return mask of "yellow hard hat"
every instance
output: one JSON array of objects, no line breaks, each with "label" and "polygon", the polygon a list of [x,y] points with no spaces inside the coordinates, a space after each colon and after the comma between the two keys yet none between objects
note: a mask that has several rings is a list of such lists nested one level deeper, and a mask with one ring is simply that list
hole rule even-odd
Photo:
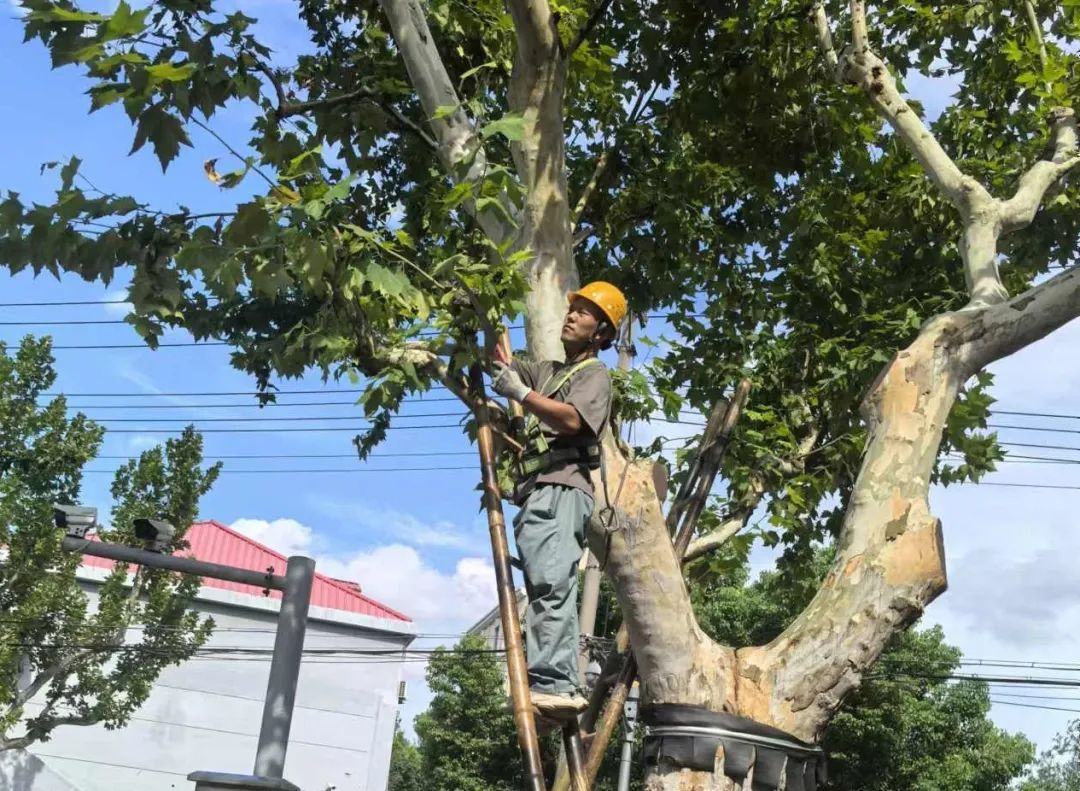
[{"label": "yellow hard hat", "polygon": [[613,330],[617,330],[627,312],[627,301],[622,292],[612,284],[602,281],[594,281],[577,290],[568,294],[568,301],[572,302],[575,298],[580,297],[590,301],[600,309],[610,322]]}]

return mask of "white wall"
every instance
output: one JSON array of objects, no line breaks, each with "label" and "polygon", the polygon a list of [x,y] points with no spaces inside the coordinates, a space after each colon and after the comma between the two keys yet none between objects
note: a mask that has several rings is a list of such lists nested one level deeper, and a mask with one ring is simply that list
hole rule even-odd
[{"label": "white wall", "polygon": [[[124,729],[109,731],[99,726],[58,728],[50,742],[33,745],[30,751],[80,791],[165,791],[194,788],[185,776],[195,770],[248,773],[252,770],[269,667],[269,656],[247,657],[232,655],[225,659],[196,658],[162,673],[149,699]],[[402,666],[395,657],[334,657],[306,656],[302,665],[284,777],[307,791],[385,791]],[[233,604],[201,601],[197,609],[215,618],[216,629],[207,647],[251,647],[269,649],[273,647],[276,601],[211,590],[208,595],[237,602],[246,601],[261,609],[241,609]],[[304,648],[402,649],[413,636],[310,620]],[[0,762],[0,789],[19,791],[52,791],[57,785],[26,783],[27,769],[18,787]],[[312,614],[332,612],[314,609]],[[400,624],[407,632],[412,624]]]}]

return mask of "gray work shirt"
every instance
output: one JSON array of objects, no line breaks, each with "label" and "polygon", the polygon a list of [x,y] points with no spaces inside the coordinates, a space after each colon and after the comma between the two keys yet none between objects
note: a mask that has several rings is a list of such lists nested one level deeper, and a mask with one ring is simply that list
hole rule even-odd
[{"label": "gray work shirt", "polygon": [[[606,367],[599,360],[580,369],[555,393],[545,392],[541,394],[575,407],[582,419],[582,432],[599,438],[609,418],[611,399],[611,381]],[[520,483],[515,493],[515,501],[521,503],[538,483],[554,483],[580,489],[592,496],[593,490],[588,466],[574,461],[559,462],[550,469]],[[554,361],[532,362],[515,360],[512,365],[529,387],[538,392],[549,379],[568,367],[567,363]],[[563,435],[541,422],[541,430],[550,442]]]}]

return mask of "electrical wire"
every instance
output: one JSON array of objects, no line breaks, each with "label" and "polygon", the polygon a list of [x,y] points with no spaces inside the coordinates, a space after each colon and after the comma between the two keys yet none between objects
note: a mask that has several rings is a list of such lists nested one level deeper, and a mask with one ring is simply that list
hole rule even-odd
[{"label": "electrical wire", "polygon": [[[88,415],[88,418],[102,424],[123,423],[182,423],[186,424],[195,423],[208,423],[271,422],[340,421],[348,421],[367,420],[363,417],[355,415],[333,416],[293,416],[271,417],[229,417],[195,418],[97,418]],[[462,417],[464,412],[438,412],[436,413],[394,414],[394,420],[410,418],[450,417]]]},{"label": "electrical wire", "polygon": [[[220,433],[234,434],[239,433],[282,433],[305,432],[311,433],[318,432],[359,432],[369,429],[371,426],[357,426],[355,427],[321,427],[299,428],[245,428],[223,429],[216,428],[202,429],[197,429],[201,434]],[[183,428],[138,428],[136,429],[108,429],[107,434],[178,434]],[[461,428],[459,424],[410,425],[406,426],[394,425],[388,427],[387,431],[419,430]]]},{"label": "electrical wire", "polygon": [[[237,475],[244,474],[251,475],[274,474],[334,474],[428,472],[477,471],[477,465],[467,466],[410,467],[390,468],[375,468],[369,467],[337,468],[293,469],[235,469],[223,468],[219,474]],[[117,470],[94,469],[87,469],[82,472],[89,474],[105,474],[112,475],[116,474]]]}]

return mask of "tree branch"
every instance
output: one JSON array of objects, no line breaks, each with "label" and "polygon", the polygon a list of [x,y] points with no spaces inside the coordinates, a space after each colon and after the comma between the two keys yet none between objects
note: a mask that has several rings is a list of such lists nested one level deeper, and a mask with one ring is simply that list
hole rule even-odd
[{"label": "tree branch", "polygon": [[557,28],[557,21],[552,13],[547,0],[508,0],[507,5],[513,19],[518,38],[519,54],[532,63],[543,62],[552,56],[560,45]]},{"label": "tree branch", "polygon": [[277,184],[249,159],[244,157],[219,134],[206,124],[191,116],[190,121],[198,126],[215,138],[220,143],[241,162],[250,167],[273,188],[276,188]]},{"label": "tree branch", "polygon": [[818,0],[811,9],[811,20],[814,24],[820,48],[828,65],[835,76],[839,66],[839,59],[834,44],[828,19],[822,1]]},{"label": "tree branch", "polygon": [[842,83],[847,82],[861,87],[879,113],[892,127],[919,161],[930,178],[961,212],[966,220],[971,213],[973,202],[981,200],[988,203],[993,200],[987,190],[974,179],[963,174],[897,90],[895,82],[885,62],[868,48],[865,5],[862,0],[852,0],[853,30],[852,44],[846,48],[841,58],[837,58],[823,5],[820,1],[812,8],[812,15],[821,49],[827,62],[836,68],[836,79]]},{"label": "tree branch", "polygon": [[597,187],[610,159],[614,145],[614,140],[613,144],[605,148],[597,159],[593,172],[583,189],[571,213],[571,231],[576,230],[581,217]]},{"label": "tree branch", "polygon": [[[864,0],[851,0],[852,26],[852,43],[845,49],[836,69],[836,76],[841,83],[851,83],[861,88],[879,114],[887,121],[920,164],[929,178],[959,211],[965,230],[961,248],[972,307],[983,307],[1005,301],[1009,297],[1001,281],[996,262],[1000,204],[980,182],[962,172],[899,92],[892,74],[883,60],[869,48]],[[814,7],[814,19],[820,45],[828,62],[832,63],[833,48],[827,20],[822,3]]]},{"label": "tree branch", "polygon": [[870,51],[869,47],[865,4],[864,0],[851,0],[850,4],[852,20],[852,44],[854,57],[860,60],[866,57]]},{"label": "tree branch", "polygon": [[1024,174],[1013,197],[1001,203],[1001,219],[1003,231],[1007,233],[1026,227],[1033,219],[1049,187],[1080,162],[1078,154],[1078,134],[1076,112],[1070,108],[1059,108],[1054,111],[1053,152],[1050,159],[1037,162]]},{"label": "tree branch", "polygon": [[1080,266],[1073,267],[1038,285],[1004,303],[989,307],[964,329],[959,341],[964,344],[967,367],[973,374],[990,363],[1008,356],[1042,338],[1080,315]]},{"label": "tree branch", "polygon": [[[27,722],[28,726],[38,722],[42,722],[42,726],[28,728],[27,732],[18,737],[0,739],[0,751],[19,749],[24,749],[41,740],[42,735],[36,735],[31,731],[40,730],[46,735],[56,728],[64,725],[91,726],[100,723],[100,718],[82,715],[68,715],[52,718],[50,716],[55,707],[55,703],[49,703],[38,715]],[[47,725],[43,721],[48,720]]]},{"label": "tree branch", "polygon": [[[639,94],[625,121],[612,135],[611,141],[598,158],[593,173],[584,188],[571,213],[571,232],[575,230],[611,159],[612,153],[619,142],[621,129],[633,124],[640,120],[640,115],[643,108],[657,91],[660,83],[654,83],[650,91],[642,90]],[[649,99],[645,98],[648,93]]]},{"label": "tree branch", "polygon": [[406,131],[413,133],[433,151],[438,149],[436,142],[428,135],[420,125],[405,115],[387,99],[370,87],[364,86],[354,91],[327,98],[302,102],[288,102],[280,79],[271,68],[258,62],[254,67],[268,77],[277,97],[277,106],[274,112],[275,117],[282,119],[319,110],[331,109],[340,105],[350,104],[357,101],[370,101],[376,104],[399,124]]},{"label": "tree branch", "polygon": [[745,508],[735,512],[722,522],[715,530],[696,539],[689,545],[683,558],[683,562],[686,563],[719,549],[746,527],[753,512],[754,508]]},{"label": "tree branch", "polygon": [[590,15],[567,49],[565,57],[569,59],[586,40],[595,27],[603,17],[611,4],[612,0],[601,0],[600,2]]},{"label": "tree branch", "polygon": [[[486,154],[474,125],[467,116],[438,51],[427,23],[422,0],[378,0],[390,25],[396,45],[432,129],[440,158],[448,174],[458,182],[480,182],[488,169]],[[495,209],[479,212],[470,200],[466,205],[486,235],[497,244],[501,244],[517,233],[514,225],[505,221]],[[440,118],[439,109],[448,107],[455,108]]]},{"label": "tree branch", "polygon": [[1048,64],[1048,56],[1044,41],[1041,24],[1036,14],[1035,9],[1031,0],[1024,0],[1025,9],[1032,32],[1039,48],[1040,62],[1044,70]]}]

